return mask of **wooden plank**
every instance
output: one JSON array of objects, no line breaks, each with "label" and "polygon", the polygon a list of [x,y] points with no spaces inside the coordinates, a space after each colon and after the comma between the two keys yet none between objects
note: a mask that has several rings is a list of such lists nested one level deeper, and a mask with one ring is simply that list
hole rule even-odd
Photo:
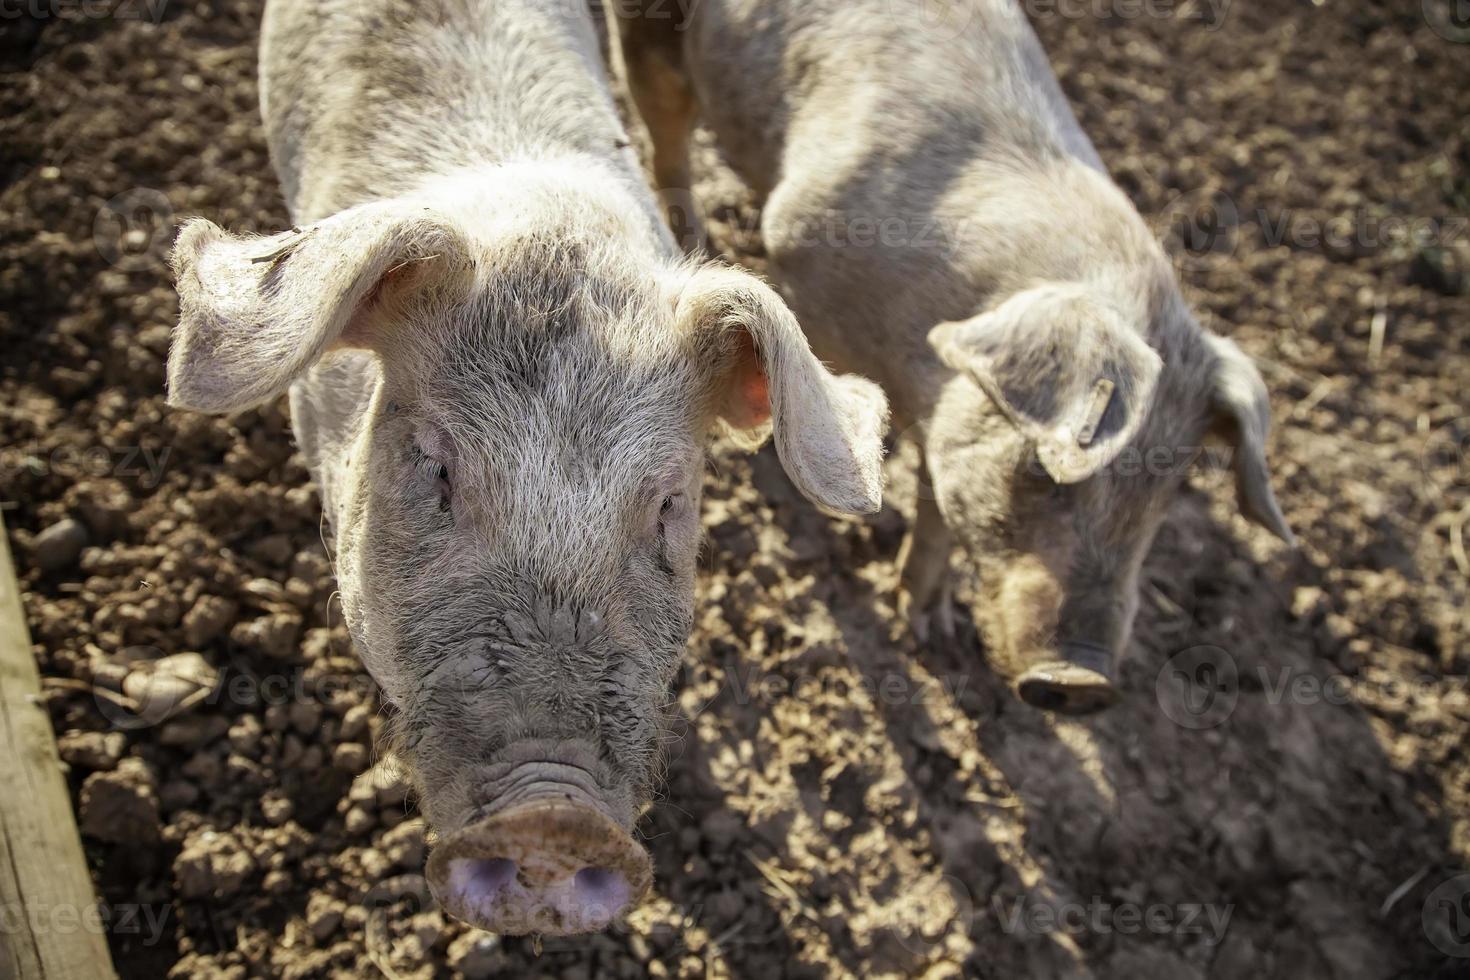
[{"label": "wooden plank", "polygon": [[39,678],[4,525],[0,515],[0,977],[21,980],[111,980],[115,974],[47,712],[40,694]]}]

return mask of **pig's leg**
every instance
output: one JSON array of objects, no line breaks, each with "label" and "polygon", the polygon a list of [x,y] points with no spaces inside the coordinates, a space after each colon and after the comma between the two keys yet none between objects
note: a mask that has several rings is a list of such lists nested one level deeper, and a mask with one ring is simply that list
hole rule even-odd
[{"label": "pig's leg", "polygon": [[[914,523],[900,551],[899,609],[920,642],[927,642],[932,622],[946,640],[953,640],[955,633],[952,597],[952,579],[949,572],[949,562],[952,549],[952,537],[931,493],[924,492],[922,479]],[[921,473],[926,471],[921,460]]]},{"label": "pig's leg", "polygon": [[691,80],[682,67],[681,34],[661,31],[650,17],[618,18],[624,66],[629,90],[651,136],[653,147],[653,168],[658,194],[671,230],[686,254],[706,249],[704,228],[693,197],[689,147],[698,109]]}]

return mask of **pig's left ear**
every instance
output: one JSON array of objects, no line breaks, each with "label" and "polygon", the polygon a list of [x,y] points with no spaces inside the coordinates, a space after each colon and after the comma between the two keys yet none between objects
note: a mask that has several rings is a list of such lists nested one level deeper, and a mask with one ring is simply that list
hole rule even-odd
[{"label": "pig's left ear", "polygon": [[733,269],[708,266],[696,272],[679,295],[676,316],[682,330],[692,337],[711,378],[711,411],[750,446],[757,445],[772,430],[783,467],[801,492],[816,504],[841,514],[877,513],[882,503],[882,439],[887,427],[887,400],[878,385],[854,375],[833,376],[813,355],[793,314],[773,291],[753,275]]},{"label": "pig's left ear", "polygon": [[169,404],[215,413],[247,408],[277,396],[333,346],[373,346],[375,324],[410,281],[425,274],[423,259],[447,259],[464,254],[463,239],[441,216],[406,201],[385,201],[354,207],[303,229],[265,237],[229,234],[207,220],[194,219],[183,226],[170,257],[181,305],[168,362]]},{"label": "pig's left ear", "polygon": [[1203,336],[1217,358],[1212,377],[1211,404],[1214,431],[1230,441],[1234,448],[1232,463],[1235,472],[1239,505],[1244,516],[1266,528],[1289,545],[1295,545],[1294,536],[1286,522],[1272,491],[1265,453],[1265,447],[1270,427],[1270,409],[1268,393],[1260,374],[1247,356],[1230,340],[1207,333]]},{"label": "pig's left ear", "polygon": [[1114,460],[1136,433],[1148,410],[1162,362],[1159,356],[1116,311],[1081,287],[1048,284],[1018,293],[993,310],[967,320],[941,324],[930,331],[929,342],[946,366],[968,374],[1022,433],[1036,443],[1038,459],[1052,480],[1066,485],[1086,479]]}]

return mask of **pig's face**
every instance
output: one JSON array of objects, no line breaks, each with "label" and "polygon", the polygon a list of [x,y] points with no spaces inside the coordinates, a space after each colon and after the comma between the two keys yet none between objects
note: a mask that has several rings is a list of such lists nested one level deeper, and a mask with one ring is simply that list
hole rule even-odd
[{"label": "pig's face", "polygon": [[[698,351],[676,327],[675,306],[657,290],[609,280],[598,256],[558,243],[524,241],[481,258],[473,301],[446,303],[432,292],[410,295],[385,328],[380,385],[357,433],[335,523],[343,608],[365,662],[398,713],[393,723],[431,822],[445,834],[517,802],[498,774],[520,761],[549,761],[581,769],[591,803],[625,826],[652,794],[662,713],[691,619],[704,436],[712,420]],[[575,279],[547,280],[546,268],[576,269]]]},{"label": "pig's face", "polygon": [[[628,248],[574,216],[556,233],[505,228],[489,243],[415,207],[378,216],[344,213],[280,244],[226,239],[205,223],[186,227],[175,253],[184,312],[169,368],[173,400],[223,410],[272,369],[316,340],[246,365],[219,361],[223,349],[243,357],[233,323],[276,323],[313,296],[346,297],[333,342],[355,350],[333,355],[292,394],[296,425],[331,402],[335,359],[372,358],[372,390],[343,429],[331,506],[343,607],[357,647],[393,707],[397,751],[412,770],[427,816],[444,841],[429,863],[430,884],[449,910],[499,932],[572,932],[599,928],[648,887],[648,857],[627,833],[654,791],[663,714],[692,615],[704,448],[713,424],[757,432],[770,424],[789,472],[808,496],[835,510],[876,510],[884,401],[866,381],[831,376],[812,358],[791,316],[769,290],[745,274],[628,257]],[[346,288],[330,281],[336,266],[362,254]]]},{"label": "pig's face", "polygon": [[926,456],[937,505],[979,575],[979,601],[975,616],[992,654],[1026,701],[1046,709],[1085,713],[1112,704],[1114,666],[1128,639],[1136,609],[1138,570],[1174,495],[1211,429],[1234,439],[1243,506],[1248,514],[1290,539],[1265,479],[1263,443],[1269,415],[1264,388],[1253,368],[1232,344],[1199,332],[1180,305],[1167,304],[1159,315],[1181,318],[1149,331],[1157,350],[1099,297],[1074,287],[1043,287],[1019,295],[974,320],[942,326],[931,337],[942,358],[960,372],[946,385],[931,421]]}]

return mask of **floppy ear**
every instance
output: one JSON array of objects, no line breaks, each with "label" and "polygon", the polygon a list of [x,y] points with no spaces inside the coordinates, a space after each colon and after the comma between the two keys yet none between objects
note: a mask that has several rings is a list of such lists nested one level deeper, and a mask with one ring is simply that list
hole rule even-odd
[{"label": "floppy ear", "polygon": [[928,340],[945,364],[970,376],[1023,434],[1036,442],[1039,461],[1055,482],[1066,484],[1084,480],[1115,459],[1137,431],[1149,407],[1162,362],[1158,354],[1113,309],[1080,287],[1041,286],[1016,294],[991,311],[964,321],[942,324],[931,331]]},{"label": "floppy ear", "polygon": [[369,322],[390,296],[417,273],[409,263],[447,253],[464,254],[463,240],[441,217],[419,205],[391,200],[354,207],[305,228],[266,237],[228,234],[207,220],[193,219],[182,228],[170,258],[180,299],[180,319],[173,336],[168,365],[169,404],[222,413],[254,406],[281,393],[333,346],[370,346]]},{"label": "floppy ear", "polygon": [[1215,431],[1231,442],[1234,448],[1232,463],[1235,472],[1239,505],[1244,516],[1266,528],[1290,546],[1296,543],[1273,494],[1265,453],[1265,446],[1270,428],[1270,409],[1268,393],[1261,376],[1248,357],[1231,340],[1206,333],[1205,340],[1218,358],[1212,375],[1211,404]]},{"label": "floppy ear", "polygon": [[689,331],[712,375],[712,411],[754,448],[773,430],[778,454],[789,477],[807,498],[833,511],[851,514],[875,513],[882,503],[882,440],[887,424],[887,400],[878,386],[857,375],[834,376],[814,357],[792,313],[771,289],[749,273],[710,266],[696,272],[679,297],[676,316],[682,330]]}]

